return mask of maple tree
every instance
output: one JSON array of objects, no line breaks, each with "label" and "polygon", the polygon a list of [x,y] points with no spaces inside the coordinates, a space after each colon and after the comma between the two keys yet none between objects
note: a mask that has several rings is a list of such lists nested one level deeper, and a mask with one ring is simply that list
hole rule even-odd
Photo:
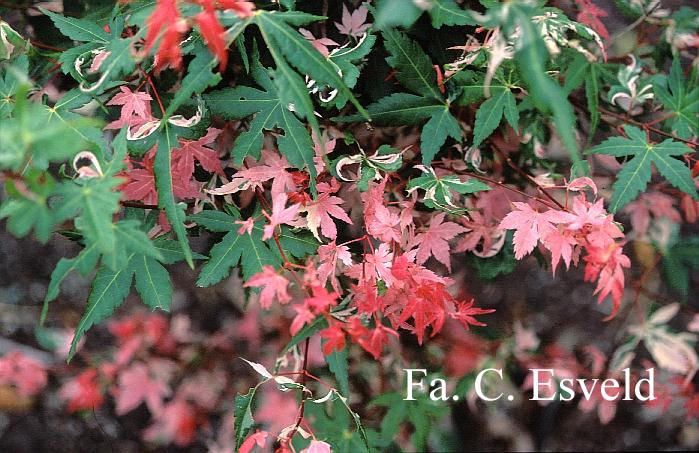
[{"label": "maple tree", "polygon": [[[2,21],[0,47],[0,169],[5,187],[0,213],[8,232],[45,242],[56,232],[78,244],[79,252],[56,263],[44,301],[41,323],[71,272],[92,278],[91,289],[65,354],[70,361],[91,338],[92,328],[117,312],[133,288],[148,309],[169,311],[173,298],[172,264],[183,262],[195,273],[198,288],[233,282],[246,294],[246,324],[237,325],[252,344],[262,344],[258,318],[281,319],[273,329],[278,356],[269,369],[254,356],[245,361],[262,380],[235,398],[230,438],[212,442],[216,448],[248,452],[274,444],[279,451],[330,452],[396,448],[401,424],[412,425],[411,446],[425,450],[430,426],[443,412],[424,400],[413,408],[385,388],[365,401],[386,409],[386,420],[369,427],[363,422],[351,379],[362,358],[380,368],[400,358],[400,348],[411,340],[421,349],[443,336],[458,339],[445,349],[471,358],[466,366],[445,354],[444,369],[467,375],[490,357],[522,366],[550,366],[571,376],[615,377],[642,344],[660,369],[686,377],[688,382],[666,391],[686,404],[688,416],[697,416],[697,397],[688,384],[697,369],[695,338],[666,328],[679,309],[644,286],[656,265],[681,300],[690,296],[691,272],[699,268],[697,236],[682,226],[698,219],[699,69],[687,63],[699,46],[694,10],[686,6],[666,18],[638,10],[635,26],[663,26],[663,49],[617,56],[604,21],[608,13],[592,0],[577,0],[569,12],[538,2],[377,1],[365,3],[221,0],[132,0],[81,18],[37,8],[64,38],[65,51],[24,38]],[[70,412],[95,410],[111,396],[118,417],[145,405],[152,422],[141,434],[147,442],[185,447],[193,443],[226,392],[227,378],[213,369],[187,376],[191,363],[178,350],[205,354],[225,343],[229,332],[204,347],[156,314],[107,324],[118,345],[111,359],[64,380],[58,395]],[[488,280],[511,272],[531,255],[556,276],[583,263],[582,277],[605,316],[629,340],[604,353],[592,346],[585,350],[590,366],[559,347],[538,350],[538,338],[516,323],[512,340],[497,341],[488,324],[500,316],[501,306],[482,306],[464,286],[464,272]],[[30,398],[47,386],[47,371],[41,364],[15,352],[0,359],[0,383]],[[257,406],[263,385],[296,395],[295,419],[276,427]],[[596,412],[603,424],[613,420],[617,405],[594,394],[579,409]],[[310,372],[313,349],[323,358],[332,384]],[[655,254],[650,266],[634,248],[647,242]],[[637,326],[624,322],[631,312],[643,322]],[[643,267],[639,277],[632,268],[636,256]]]}]

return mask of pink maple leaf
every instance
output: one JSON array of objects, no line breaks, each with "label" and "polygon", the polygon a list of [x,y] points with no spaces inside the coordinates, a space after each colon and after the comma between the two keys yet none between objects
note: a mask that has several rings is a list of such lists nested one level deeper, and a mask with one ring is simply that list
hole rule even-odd
[{"label": "pink maple leaf", "polygon": [[445,213],[441,213],[434,216],[427,231],[416,235],[411,245],[418,245],[416,260],[417,264],[423,264],[430,256],[434,256],[437,260],[445,265],[450,271],[450,257],[448,240],[452,239],[457,235],[468,230],[462,226],[452,222],[444,222]]},{"label": "pink maple leaf", "polygon": [[180,178],[184,181],[188,181],[192,178],[195,160],[198,161],[202,168],[209,172],[224,175],[220,160],[218,156],[218,152],[205,146],[213,143],[222,131],[215,128],[208,128],[206,135],[196,140],[189,140],[179,139],[180,147],[172,149],[174,165]]},{"label": "pink maple leaf", "polygon": [[339,44],[333,40],[328,38],[316,38],[310,31],[303,28],[299,28],[299,32],[303,35],[305,39],[309,41],[323,56],[328,57],[330,53],[328,46],[339,46]]},{"label": "pink maple leaf", "polygon": [[307,214],[306,218],[308,227],[316,238],[320,240],[318,229],[320,226],[320,232],[326,237],[332,240],[336,239],[337,235],[337,229],[332,217],[343,221],[352,225],[352,221],[344,210],[340,206],[344,201],[341,197],[330,195],[339,189],[339,184],[334,179],[332,184],[322,183],[318,184],[318,190],[319,194],[318,199],[307,204],[304,209]]},{"label": "pink maple leaf", "polygon": [[375,206],[374,211],[367,226],[367,231],[373,236],[383,242],[388,242],[392,241],[401,242],[401,234],[397,227],[401,224],[401,217],[398,215],[390,211],[387,207],[381,204]]},{"label": "pink maple leaf", "polygon": [[239,453],[248,453],[252,452],[255,447],[264,448],[267,442],[268,432],[264,431],[257,430],[255,433],[248,436],[245,440],[241,445],[239,449]]},{"label": "pink maple leaf", "polygon": [[183,398],[191,402],[202,408],[209,410],[213,410],[218,402],[222,391],[225,389],[227,381],[225,372],[220,369],[216,369],[212,371],[200,370],[195,374],[186,378],[180,385],[177,390],[178,398]]},{"label": "pink maple leaf", "polygon": [[269,224],[264,227],[263,241],[271,238],[274,234],[274,229],[281,224],[293,224],[300,209],[300,204],[295,204],[287,208],[285,207],[288,198],[285,193],[278,193],[273,199],[272,214],[263,213],[269,219]]},{"label": "pink maple leaf", "polygon": [[374,253],[364,255],[364,261],[351,266],[346,273],[349,277],[363,281],[380,279],[388,286],[392,285],[394,278],[391,272],[391,264],[393,260],[393,254],[386,243],[381,243],[378,248],[374,250]]},{"label": "pink maple leaf", "polygon": [[42,390],[47,384],[47,376],[46,367],[40,362],[31,358],[19,351],[12,351],[0,358],[0,384],[7,384],[14,385],[21,396],[31,396],[36,394]]},{"label": "pink maple leaf", "polygon": [[680,213],[674,208],[674,199],[672,196],[659,192],[642,193],[635,201],[630,202],[624,209],[623,212],[629,215],[630,223],[636,235],[643,236],[647,233],[651,220],[651,216],[656,219],[662,218],[666,218],[673,223],[679,223],[681,219]]},{"label": "pink maple leaf", "polygon": [[272,186],[271,193],[272,197],[279,193],[287,191],[293,192],[297,190],[297,186],[291,173],[286,170],[289,166],[287,159],[274,151],[262,150],[262,158],[258,164],[254,164],[247,168],[242,169],[235,173],[230,182],[216,189],[207,192],[218,195],[223,195],[237,192],[249,189],[262,188],[262,183],[272,180]]},{"label": "pink maple leaf", "polygon": [[332,451],[331,446],[327,443],[323,441],[311,440],[311,442],[307,448],[303,449],[300,453],[331,453]]},{"label": "pink maple leaf", "polygon": [[573,253],[574,248],[579,242],[567,231],[560,231],[555,228],[541,240],[543,245],[552,253],[552,272],[555,276],[557,266],[562,257],[568,269],[569,268]]},{"label": "pink maple leaf", "polygon": [[592,281],[598,278],[598,283],[596,288],[594,294],[598,294],[598,303],[601,303],[611,293],[613,305],[612,312],[605,320],[612,319],[616,314],[620,306],[625,284],[624,277],[623,268],[629,268],[631,264],[629,258],[623,254],[622,248],[623,244],[617,243],[612,243],[607,248],[587,247],[588,255],[584,257],[586,264],[584,277],[585,281]]},{"label": "pink maple leaf", "polygon": [[105,127],[108,129],[119,129],[125,125],[131,125],[133,116],[139,117],[145,120],[150,120],[152,116],[150,104],[152,98],[147,92],[132,92],[129,87],[123,86],[119,86],[121,93],[118,93],[106,104],[112,106],[121,106],[120,119],[110,123]]},{"label": "pink maple leaf", "polygon": [[343,6],[342,23],[335,22],[335,25],[340,33],[348,36],[359,37],[373,24],[370,23],[365,23],[366,21],[368,10],[365,6],[361,6],[351,13],[351,15],[345,4]]},{"label": "pink maple leaf", "polygon": [[243,287],[251,287],[262,288],[260,295],[260,304],[264,309],[268,309],[276,297],[280,304],[286,304],[292,299],[287,292],[289,281],[283,276],[278,274],[272,266],[264,265],[262,271],[254,275],[244,283]]},{"label": "pink maple leaf", "polygon": [[329,244],[320,246],[317,251],[320,263],[317,270],[318,278],[321,285],[325,285],[329,278],[334,291],[339,292],[339,283],[336,277],[337,263],[338,259],[346,266],[352,266],[352,259],[348,247],[344,245],[337,246],[334,240]]},{"label": "pink maple leaf", "polygon": [[552,232],[555,227],[552,222],[552,215],[549,211],[542,213],[535,211],[529,204],[521,202],[512,202],[516,209],[507,214],[499,224],[500,229],[515,229],[514,242],[515,258],[519,260],[531,252],[537,244],[540,238]]},{"label": "pink maple leaf", "polygon": [[153,379],[147,366],[140,362],[136,362],[128,368],[124,370],[119,374],[118,381],[118,386],[114,391],[116,403],[116,411],[117,415],[123,415],[137,408],[142,402],[146,403],[151,414],[158,414],[162,410],[164,398],[170,395],[171,390],[166,382],[157,379]]}]

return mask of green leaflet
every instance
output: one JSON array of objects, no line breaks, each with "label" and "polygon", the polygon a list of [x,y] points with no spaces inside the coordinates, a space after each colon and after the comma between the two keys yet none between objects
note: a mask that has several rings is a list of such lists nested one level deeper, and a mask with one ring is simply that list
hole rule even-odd
[{"label": "green leaflet", "polygon": [[0,219],[7,218],[7,230],[19,237],[25,236],[33,229],[38,240],[45,243],[49,239],[51,232],[58,221],[53,213],[49,208],[48,199],[53,193],[55,186],[55,181],[51,176],[37,170],[29,170],[25,176],[25,187],[33,196],[28,199],[16,186],[14,181],[10,180],[6,183],[5,188],[9,197],[0,204]]},{"label": "green leaflet", "polygon": [[417,5],[412,2],[407,2],[404,0],[376,0],[376,10],[374,14],[375,20],[374,26],[378,29],[384,30],[388,27],[396,27],[396,26],[408,28],[419,18],[423,11]]},{"label": "green leaflet", "polygon": [[235,224],[236,217],[220,212],[215,215],[208,213],[204,215],[189,216],[191,220],[212,231],[228,231],[222,240],[213,246],[210,252],[210,258],[201,270],[197,282],[197,286],[211,286],[229,275],[232,268],[240,264],[243,272],[243,276],[246,280],[253,275],[261,271],[264,265],[279,266],[281,261],[278,255],[271,251],[269,247],[262,239],[262,229],[259,224],[254,228],[252,234],[238,234],[239,225]]},{"label": "green leaflet", "polygon": [[112,190],[119,185],[121,180],[110,177],[85,179],[80,186],[74,182],[65,182],[57,188],[56,193],[63,198],[55,210],[57,219],[67,219],[77,215],[75,219],[75,226],[85,237],[88,243],[96,243],[101,253],[108,254],[113,253],[116,247],[114,227],[112,221],[113,216],[119,209],[119,203],[120,193]]},{"label": "green leaflet", "polygon": [[450,114],[449,109],[445,106],[441,111],[434,114],[422,129],[420,150],[422,154],[422,161],[424,165],[429,165],[448,137],[451,137],[459,143],[461,140],[461,128],[457,120]]},{"label": "green leaflet", "polygon": [[[332,446],[333,451],[358,453],[368,451],[360,433],[353,429],[354,422],[350,413],[342,401],[339,392],[332,392],[329,400],[323,403],[306,404],[306,410],[308,415],[314,422],[314,435],[319,439],[323,439]],[[300,439],[298,435],[294,445],[297,450],[308,447],[308,441]]]},{"label": "green leaflet", "polygon": [[[284,61],[279,56],[283,55],[287,62],[292,65],[302,73],[307,74],[319,83],[333,87],[344,93],[365,119],[370,120],[369,114],[359,103],[342,79],[335,68],[306,40],[295,30],[285,23],[282,18],[286,13],[276,13],[262,12],[255,17],[255,21],[277,65],[277,69],[281,69],[279,64]],[[310,123],[311,118],[307,117]],[[288,73],[286,78],[290,78]]]},{"label": "green leaflet", "polygon": [[319,245],[318,241],[307,231],[302,230],[296,233],[289,227],[284,224],[281,228],[281,232],[279,239],[282,248],[287,256],[290,255],[302,261],[306,256],[315,254]]},{"label": "green leaflet", "polygon": [[654,77],[653,88],[658,100],[663,104],[664,108],[672,111],[676,114],[665,122],[671,129],[675,133],[682,138],[689,139],[693,135],[699,134],[699,86],[693,86],[693,84],[688,84],[681,67],[679,59],[674,59],[669,76],[662,75]]},{"label": "green leaflet", "polygon": [[432,62],[427,54],[421,49],[419,45],[404,34],[394,29],[382,30],[385,46],[391,56],[386,58],[387,63],[393,68],[397,70],[396,79],[407,89],[421,96],[429,96],[440,100],[444,99],[437,86],[437,76],[432,66]]},{"label": "green leaflet", "polygon": [[[349,46],[343,49],[338,49],[332,53],[329,57],[330,62],[338,67],[342,74],[343,79],[348,88],[354,88],[360,76],[360,68],[363,64],[363,60],[369,53],[372,49],[376,41],[376,36],[372,34],[366,34],[355,47]],[[348,99],[344,94],[340,92],[330,103],[338,108],[343,108],[346,104]]]},{"label": "green leaflet", "polygon": [[90,295],[88,299],[88,305],[76,329],[69,353],[68,360],[72,359],[79,341],[88,329],[111,315],[117,307],[123,303],[130,290],[133,273],[133,269],[127,266],[126,268],[115,271],[105,267],[99,269],[93,281]]},{"label": "green leaflet", "polygon": [[662,263],[665,279],[672,288],[680,294],[685,302],[690,294],[690,272],[695,271],[699,269],[699,238],[693,237],[689,237],[680,241],[664,254]]},{"label": "green leaflet", "polygon": [[257,390],[258,386],[249,389],[248,393],[244,395],[240,394],[236,395],[235,400],[235,410],[234,414],[235,418],[234,426],[236,445],[236,451],[238,451],[242,443],[248,436],[254,424],[254,420],[251,408],[255,394]]},{"label": "green leaflet", "polygon": [[73,18],[60,15],[39,7],[42,13],[50,17],[53,22],[62,34],[75,41],[94,42],[94,41],[106,44],[111,38],[105,30],[95,23],[87,20]]},{"label": "green leaflet", "polygon": [[503,114],[513,129],[517,130],[519,118],[519,113],[516,106],[516,101],[513,94],[509,90],[505,89],[497,92],[490,98],[481,104],[476,114],[474,129],[473,147],[477,147],[499,126]]},{"label": "green leaflet", "polygon": [[164,115],[164,118],[170,117],[175,111],[195,93],[200,93],[210,86],[216,85],[221,79],[221,75],[217,73],[213,74],[212,70],[216,64],[216,58],[207,51],[201,50],[191,62],[188,67],[188,71],[174,97],[168,106]]},{"label": "green leaflet", "polygon": [[179,145],[175,136],[169,125],[166,122],[163,127],[163,132],[158,142],[154,165],[154,172],[156,179],[156,186],[158,193],[158,204],[160,208],[164,209],[169,223],[176,235],[184,254],[185,260],[192,269],[193,267],[192,253],[183,223],[184,214],[174,199],[171,170],[171,150]]},{"label": "green leaflet", "polygon": [[587,77],[585,79],[585,89],[587,105],[591,120],[589,134],[590,140],[594,135],[600,122],[600,113],[598,109],[599,105],[599,95],[600,91],[599,78],[600,76],[597,64],[590,64]]},{"label": "green leaflet", "polygon": [[348,372],[349,368],[348,361],[348,348],[347,346],[340,351],[333,351],[330,355],[324,356],[330,370],[334,375],[338,385],[341,395],[349,395],[349,383]]},{"label": "green leaflet", "polygon": [[143,255],[138,255],[131,258],[131,265],[135,275],[136,289],[144,303],[152,309],[158,308],[163,310],[168,311],[172,298],[172,286],[168,271],[154,258]]},{"label": "green leaflet", "polygon": [[439,29],[444,25],[450,26],[465,25],[476,25],[477,22],[474,19],[470,11],[461,9],[453,0],[432,0],[430,9],[428,11],[431,18],[432,27]]},{"label": "green leaflet", "polygon": [[41,325],[44,323],[47,315],[49,302],[55,299],[59,294],[60,286],[63,281],[73,270],[77,270],[80,274],[85,275],[94,269],[96,265],[100,255],[95,243],[83,249],[75,258],[62,258],[57,264],[51,275],[50,281],[44,301],[40,321]]},{"label": "green leaflet", "polygon": [[[394,126],[409,125],[413,125],[418,123],[423,120],[428,118],[444,109],[444,103],[437,100],[406,93],[396,93],[380,99],[376,102],[368,106],[367,110],[370,114],[374,123],[378,125]],[[342,122],[348,122],[361,121],[362,117],[359,115],[349,115],[351,116],[336,117],[332,118],[333,121]]]},{"label": "green leaflet", "polygon": [[618,174],[613,187],[614,191],[610,205],[610,211],[615,212],[636,198],[640,192],[644,191],[651,178],[651,164],[654,164],[660,174],[673,186],[697,199],[699,197],[688,167],[682,162],[674,158],[690,152],[689,148],[683,144],[669,139],[657,144],[647,143],[645,134],[638,128],[626,125],[624,128],[628,138],[613,137],[586,152],[590,153],[611,155],[616,157],[625,156],[634,156],[624,166]]},{"label": "green leaflet", "polygon": [[406,188],[409,194],[418,189],[426,191],[422,202],[428,206],[434,208],[448,211],[457,210],[456,206],[453,202],[453,193],[464,194],[468,194],[475,193],[479,191],[490,190],[490,187],[481,182],[474,179],[463,181],[456,175],[447,175],[438,177],[432,168],[427,168],[424,174],[419,177],[411,179]]},{"label": "green leaflet", "polygon": [[[135,276],[135,287],[143,303],[152,309],[168,310],[172,299],[172,286],[168,271],[158,260],[164,263],[172,263],[184,259],[184,254],[176,243],[163,238],[151,242],[143,232],[137,228],[138,221],[124,220],[117,224],[117,235],[124,244],[125,253],[129,252],[120,268],[111,268],[105,264],[106,255],[93,281],[87,307],[76,330],[69,356],[69,361],[80,339],[91,326],[110,316],[115,309],[121,305],[130,291],[131,284]],[[45,316],[48,304],[58,293],[58,287],[68,273],[75,270],[84,275],[96,265],[98,254],[97,249],[88,247],[72,260],[61,260],[53,274],[42,312],[42,321]],[[194,253],[194,258],[200,259],[204,257]],[[131,238],[131,242],[126,242],[127,238]]]}]

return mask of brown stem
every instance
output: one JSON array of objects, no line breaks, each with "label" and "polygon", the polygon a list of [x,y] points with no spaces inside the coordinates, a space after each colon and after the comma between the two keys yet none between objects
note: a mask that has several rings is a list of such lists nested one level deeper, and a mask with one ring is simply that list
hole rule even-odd
[{"label": "brown stem", "polygon": [[140,209],[158,209],[160,208],[156,205],[145,204],[129,201],[120,201],[120,204],[125,207],[135,208]]},{"label": "brown stem", "polygon": [[528,181],[534,185],[540,193],[551,201],[562,210],[566,210],[566,208],[552,196],[544,190],[544,189],[532,176],[527,173],[513,162],[510,157],[505,154],[504,152],[494,145],[493,148],[500,157],[514,170]]},{"label": "brown stem", "polygon": [[[302,422],[305,409],[305,396],[302,389],[301,393],[302,397],[300,404],[296,421],[293,429],[289,433],[284,442],[287,445],[291,443],[291,441],[298,430]],[[310,337],[305,339],[305,347],[303,363],[303,367],[300,384],[305,387],[307,379],[307,373],[308,360]]]}]

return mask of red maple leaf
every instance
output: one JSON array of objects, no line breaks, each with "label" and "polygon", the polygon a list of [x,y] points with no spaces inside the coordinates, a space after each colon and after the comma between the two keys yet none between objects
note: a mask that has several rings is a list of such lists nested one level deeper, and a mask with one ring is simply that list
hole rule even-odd
[{"label": "red maple leaf", "polygon": [[600,19],[602,17],[607,17],[608,13],[594,4],[591,0],[574,0],[580,9],[576,19],[579,22],[589,26],[603,38],[603,39],[607,40],[611,38],[605,26]]},{"label": "red maple leaf", "polygon": [[154,47],[160,35],[162,36],[155,59],[155,64],[158,71],[164,67],[169,65],[176,69],[181,67],[182,61],[182,56],[180,48],[180,44],[189,27],[180,14],[177,4],[177,0],[157,0],[155,9],[146,22],[147,30],[144,49],[147,53]]},{"label": "red maple leaf", "polygon": [[254,434],[252,434],[246,438],[244,442],[240,446],[239,453],[248,453],[252,452],[256,445],[261,448],[261,449],[265,447],[267,441],[268,433],[264,431],[257,430]]},{"label": "red maple leaf", "polygon": [[219,61],[219,71],[223,72],[226,66],[228,56],[226,46],[224,39],[225,31],[216,16],[213,0],[198,0],[199,4],[203,7],[203,11],[195,16],[196,21],[200,32],[207,46],[211,52]]},{"label": "red maple leaf", "polygon": [[474,303],[474,299],[468,302],[455,302],[456,310],[457,311],[449,313],[450,317],[459,321],[464,328],[469,329],[469,325],[480,326],[486,326],[486,324],[479,321],[474,318],[475,315],[488,314],[496,311],[493,309],[482,309],[477,307],[473,307]]},{"label": "red maple leaf", "polygon": [[260,294],[260,305],[265,309],[269,308],[275,298],[282,304],[288,303],[291,299],[287,291],[289,281],[283,276],[278,274],[272,266],[264,265],[262,271],[253,276],[245,282],[244,287],[250,287],[263,288]]},{"label": "red maple leaf", "polygon": [[144,433],[144,438],[149,441],[164,444],[172,442],[181,447],[189,445],[193,440],[196,433],[197,422],[195,410],[189,403],[180,398],[175,398],[173,401],[169,402],[155,418],[154,422]]},{"label": "red maple leaf", "polygon": [[196,140],[191,140],[179,139],[180,147],[172,149],[175,170],[184,181],[189,181],[192,177],[194,170],[194,161],[198,161],[202,168],[209,172],[224,175],[217,151],[204,146],[213,143],[222,131],[215,128],[208,128],[206,135]]},{"label": "red maple leaf", "polygon": [[320,334],[321,338],[327,340],[323,343],[322,350],[323,354],[327,356],[331,354],[335,351],[342,351],[345,347],[345,334],[340,324],[334,322],[331,326],[321,331]]},{"label": "red maple leaf", "polygon": [[74,412],[80,410],[96,410],[101,406],[104,400],[97,378],[97,369],[88,369],[79,375],[63,384],[59,391],[59,397],[68,402],[68,412]]}]

